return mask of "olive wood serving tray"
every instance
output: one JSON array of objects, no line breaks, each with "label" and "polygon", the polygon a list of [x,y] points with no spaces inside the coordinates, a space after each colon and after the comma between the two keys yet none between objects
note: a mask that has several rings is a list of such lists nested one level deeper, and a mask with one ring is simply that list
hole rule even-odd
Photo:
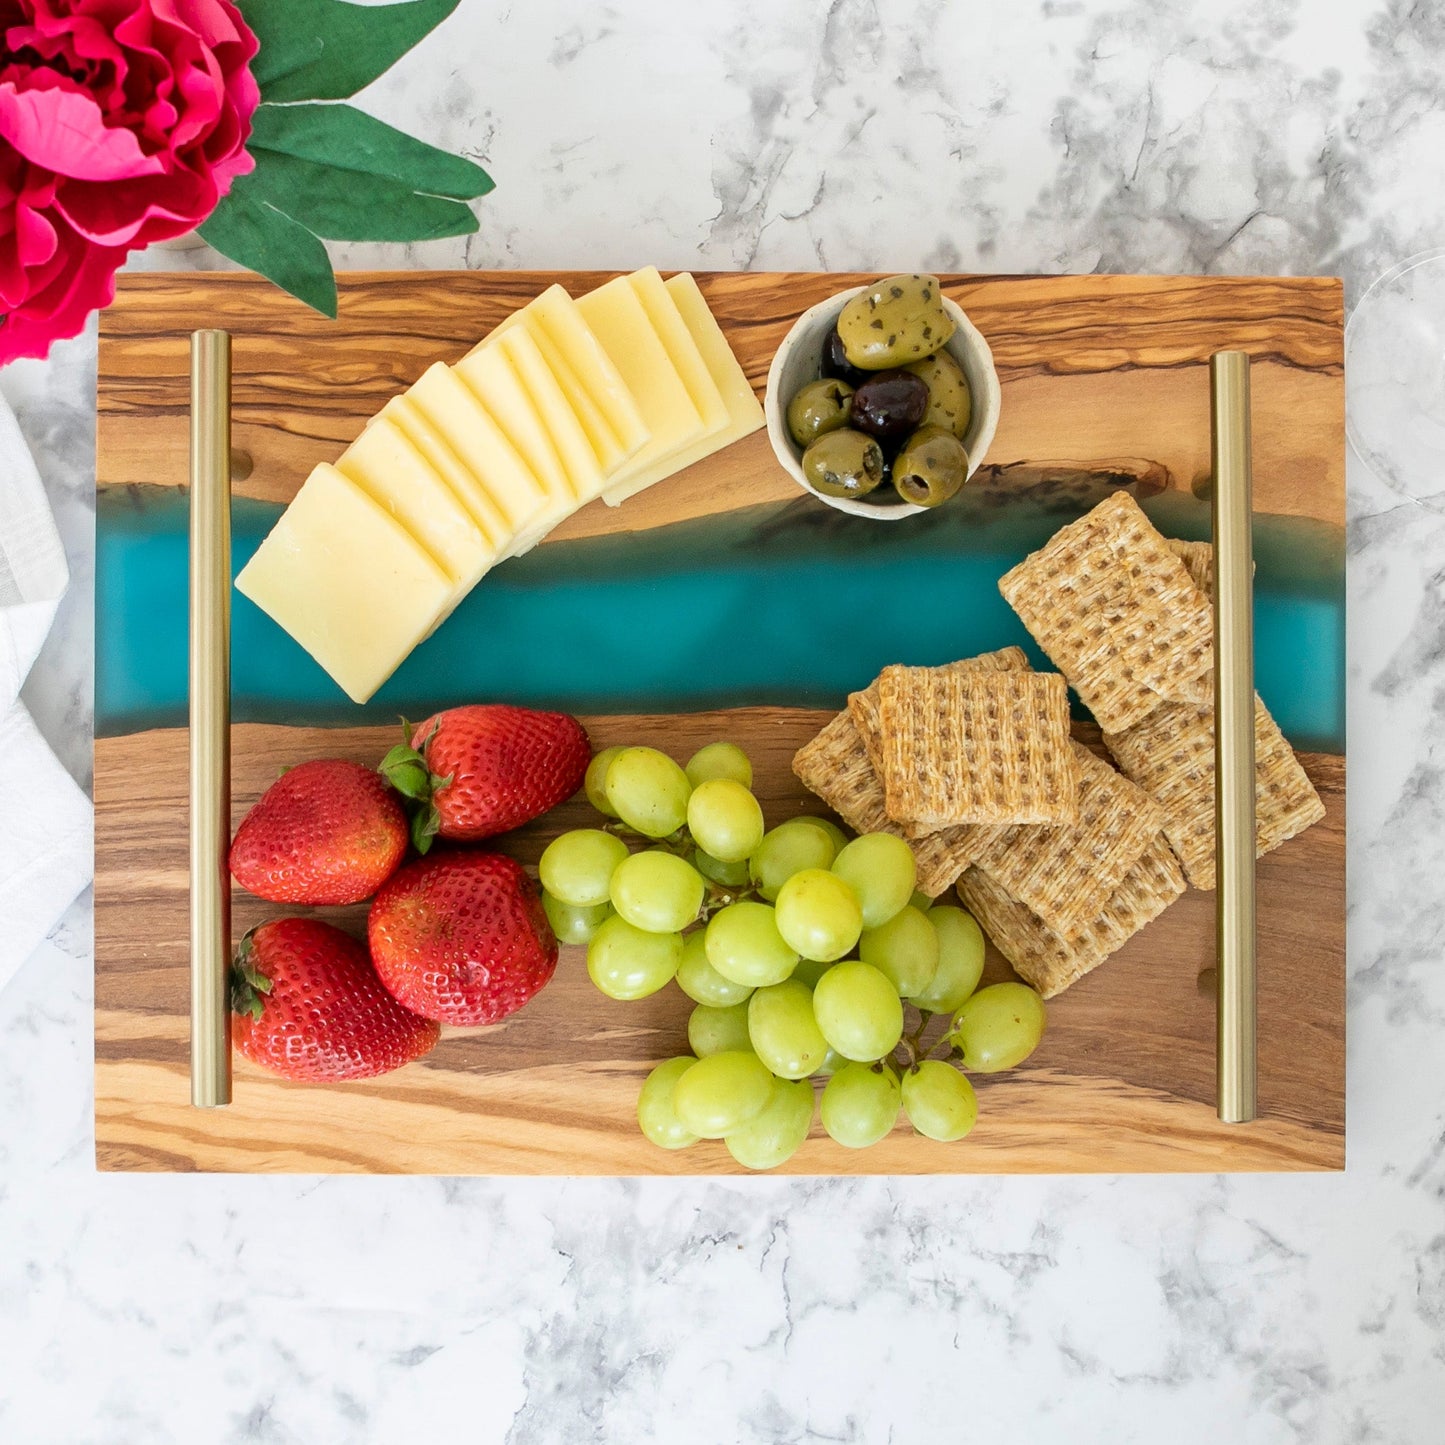
[{"label": "olive wood serving tray", "polygon": [[[608,1001],[588,981],[581,949],[565,949],[554,982],[514,1017],[488,1030],[449,1030],[428,1058],[381,1079],[329,1087],[286,1084],[237,1059],[234,1104],[211,1112],[188,1107],[186,734],[182,725],[124,728],[96,739],[96,1131],[98,1167],[113,1170],[624,1174],[741,1173],[719,1142],[667,1154],[640,1137],[633,1114],[638,1087],[652,1063],[685,1049],[688,1001],[674,986],[638,1004]],[[1230,1127],[1214,1118],[1213,895],[1192,890],[1106,964],[1050,1004],[1048,1030],[1036,1055],[1012,1073],[979,1078],[980,1122],[966,1141],[939,1146],[901,1126],[878,1147],[852,1152],[815,1133],[781,1172],[798,1174],[1341,1169],[1344,1159],[1344,754],[1314,751],[1301,756],[1327,807],[1326,820],[1259,862],[1259,1121]],[[943,281],[991,344],[1003,389],[1002,417],[983,478],[1006,507],[1009,489],[1100,477],[1155,499],[1204,485],[1209,472],[1208,355],[1239,348],[1253,355],[1256,514],[1295,519],[1336,538],[1343,526],[1342,290],[1328,278],[957,277]],[[96,477],[107,505],[186,483],[188,332],[204,324],[234,332],[236,496],[284,503],[317,461],[332,459],[372,413],[437,359],[453,360],[508,313],[557,280],[577,295],[611,272],[343,274],[338,321],[328,323],[253,276],[125,275],[100,327]],[[680,756],[723,736],[749,749],[768,823],[819,808],[791,775],[790,758],[843,701],[838,694],[809,707],[763,705],[681,713],[614,712],[583,717],[595,744],[650,742]],[[650,530],[768,503],[817,510],[777,465],[761,432],[614,509],[592,503],[543,543]],[[759,393],[775,348],[801,310],[865,276],[749,273],[697,277]],[[327,754],[374,762],[396,738],[396,725],[319,726],[302,715],[290,723],[240,722],[233,730],[233,820],[238,820],[284,765]],[[532,864],[550,837],[589,816],[575,801],[498,844]],[[236,891],[235,931],[282,911]],[[365,909],[319,911],[359,930]],[[990,949],[989,977],[1009,975]]]}]

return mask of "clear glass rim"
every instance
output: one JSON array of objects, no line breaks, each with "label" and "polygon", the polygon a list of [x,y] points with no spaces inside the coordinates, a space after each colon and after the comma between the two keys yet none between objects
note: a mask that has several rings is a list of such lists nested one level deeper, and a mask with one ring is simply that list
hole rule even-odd
[{"label": "clear glass rim", "polygon": [[1344,330],[1346,401],[1345,428],[1347,441],[1357,457],[1384,486],[1401,497],[1436,511],[1445,510],[1438,500],[1418,497],[1390,474],[1358,433],[1349,399],[1348,354],[1351,334],[1360,314],[1375,293],[1388,287],[1412,271],[1436,261],[1445,260],[1445,245],[1416,253],[1396,263],[1374,280],[1351,309]]}]

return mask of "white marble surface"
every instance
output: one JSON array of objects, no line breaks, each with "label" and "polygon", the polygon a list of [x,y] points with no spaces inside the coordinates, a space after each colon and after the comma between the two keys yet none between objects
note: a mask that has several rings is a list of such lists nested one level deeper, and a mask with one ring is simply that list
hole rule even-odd
[{"label": "white marble surface", "polygon": [[[98,1177],[91,1166],[89,900],[0,997],[0,1440],[26,1445],[409,1441],[899,1442],[918,1436],[1055,1441],[1429,1442],[1445,1410],[1445,785],[1445,521],[1390,496],[1357,467],[1351,472],[1351,838],[1349,1166],[1343,1177],[1131,1178],[696,1183]],[[603,266],[1342,271],[1352,292],[1398,257],[1445,240],[1445,11],[1430,0],[1025,0],[1002,6],[926,0],[745,0],[723,5],[474,0],[368,98],[376,111],[485,160],[499,180],[477,238],[416,248],[338,247],[342,264]],[[0,374],[55,495],[77,582],[27,700],[77,777],[89,770],[92,338]]]}]

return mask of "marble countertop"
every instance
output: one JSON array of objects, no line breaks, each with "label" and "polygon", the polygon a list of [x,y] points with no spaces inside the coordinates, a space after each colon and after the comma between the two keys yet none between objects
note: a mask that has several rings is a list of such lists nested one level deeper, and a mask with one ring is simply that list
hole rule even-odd
[{"label": "marble countertop", "polygon": [[[1350,474],[1350,837],[1348,1170],[1324,1177],[656,1181],[97,1177],[92,1164],[90,902],[86,897],[0,998],[0,1435],[23,1445],[411,1441],[899,1442],[918,1437],[1069,1441],[1421,1442],[1438,1439],[1445,1406],[1445,763],[1445,519],[1400,500],[1354,464]],[[1029,0],[989,7],[936,0],[741,0],[734,4],[473,0],[366,97],[375,112],[484,160],[499,182],[474,238],[412,247],[336,247],[338,265],[752,267],[1341,273],[1353,298],[1386,265],[1445,238],[1445,9],[1424,0]],[[0,376],[53,494],[76,580],[26,700],[77,778],[90,772],[94,332]],[[163,264],[223,264],[198,251]]]}]

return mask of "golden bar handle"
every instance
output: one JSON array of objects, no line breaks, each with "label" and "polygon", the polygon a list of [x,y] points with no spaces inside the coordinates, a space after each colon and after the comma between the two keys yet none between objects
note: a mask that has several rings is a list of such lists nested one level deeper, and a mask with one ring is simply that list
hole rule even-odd
[{"label": "golden bar handle", "polygon": [[191,998],[191,1102],[198,1107],[229,1105],[232,1096],[229,985],[231,937],[230,883],[227,862],[230,834],[230,645],[231,337],[225,330],[198,330],[191,337],[189,675],[189,771],[190,817],[189,854]]},{"label": "golden bar handle", "polygon": [[1252,622],[1252,496],[1249,356],[1244,352],[1226,351],[1211,357],[1212,507],[1214,559],[1217,996],[1217,1103],[1219,1119],[1231,1124],[1256,1118],[1256,1070],[1255,703]]}]

